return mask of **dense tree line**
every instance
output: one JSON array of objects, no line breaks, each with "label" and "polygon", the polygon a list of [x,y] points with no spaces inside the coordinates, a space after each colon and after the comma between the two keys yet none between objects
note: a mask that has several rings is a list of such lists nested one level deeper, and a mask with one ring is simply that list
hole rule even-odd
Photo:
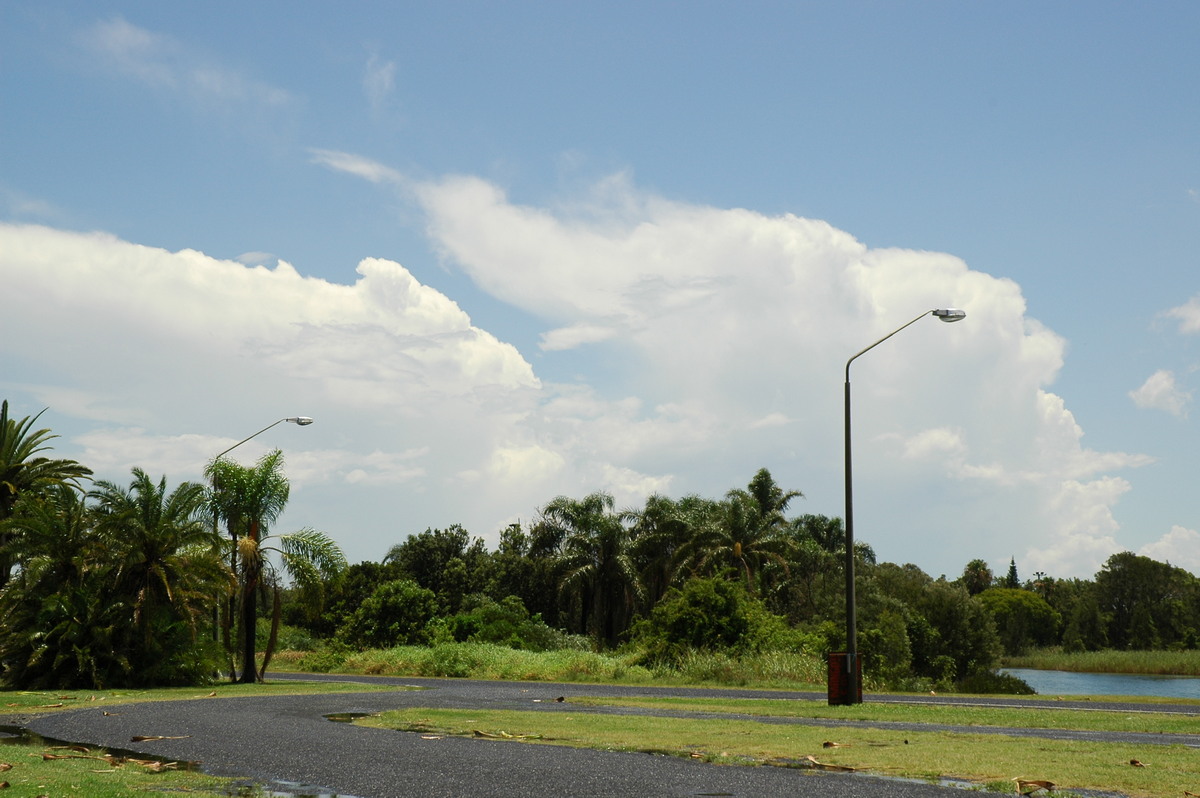
[{"label": "dense tree line", "polygon": [[[411,534],[390,548],[381,561],[347,566],[333,541],[310,529],[275,535],[272,526],[289,498],[281,453],[273,451],[252,467],[217,459],[206,470],[207,485],[183,483],[172,490],[135,468],[129,486],[90,481],[86,466],[45,456],[52,434],[8,418],[6,402],[0,410],[0,652],[0,676],[11,686],[53,686],[181,683],[209,678],[220,670],[249,681],[263,677],[282,623],[340,650],[481,640],[535,651],[570,646],[622,651],[646,663],[668,663],[699,649],[738,655],[779,649],[821,654],[843,649],[845,532],[840,518],[788,512],[801,493],[780,487],[766,468],[720,498],[650,496],[641,507],[620,509],[606,492],[551,499],[528,524],[510,524],[493,551],[459,525]],[[894,684],[947,683],[993,669],[999,657],[1041,646],[1062,646],[1065,650],[1195,648],[1200,627],[1200,581],[1186,570],[1126,552],[1112,556],[1092,580],[1056,579],[1040,572],[1022,582],[1013,559],[1005,576],[995,577],[983,560],[971,560],[957,579],[934,578],[912,564],[878,563],[869,544],[855,543],[859,641],[869,676]]]},{"label": "dense tree line", "polygon": [[[330,603],[318,616],[293,607],[288,619],[322,637],[335,637],[348,646],[427,643],[442,635],[465,640],[482,627],[461,621],[482,606],[520,608],[519,617],[601,648],[634,651],[647,660],[672,658],[689,649],[706,648],[738,652],[777,647],[827,652],[844,647],[844,531],[840,518],[786,512],[800,492],[782,489],[764,468],[747,485],[720,498],[650,496],[640,508],[619,510],[608,493],[551,499],[530,524],[509,526],[494,552],[460,526],[424,530],[393,546],[382,562],[354,565],[326,588]],[[945,683],[995,667],[999,657],[1043,646],[1061,646],[1067,650],[1195,648],[1200,621],[1200,580],[1185,570],[1126,552],[1112,556],[1093,580],[1057,580],[1040,572],[1022,582],[1014,559],[1004,575],[995,577],[982,559],[969,562],[958,579],[934,578],[913,564],[878,563],[869,545],[856,543],[859,643],[869,674],[898,683],[914,677]],[[370,626],[389,595],[396,615],[406,612],[404,623]]]}]

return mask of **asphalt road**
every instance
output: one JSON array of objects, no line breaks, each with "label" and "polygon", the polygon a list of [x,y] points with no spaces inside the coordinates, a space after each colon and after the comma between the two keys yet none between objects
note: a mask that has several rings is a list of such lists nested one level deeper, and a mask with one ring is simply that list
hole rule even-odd
[{"label": "asphalt road", "polygon": [[[717,766],[678,757],[596,751],[501,741],[457,738],[425,739],[419,734],[365,728],[325,718],[334,713],[369,713],[410,706],[572,711],[606,711],[571,706],[571,697],[587,694],[825,697],[813,694],[472,681],[305,676],[311,678],[419,685],[423,690],[258,698],[236,698],[135,704],[75,710],[28,720],[25,726],[47,738],[202,763],[206,772],[266,784],[304,785],[296,792],[367,798],[494,796],[500,798],[539,796],[821,796],[825,798],[927,798],[964,795],[955,788],[851,774],[824,773],[783,768]],[[1139,746],[1169,742],[1200,747],[1200,735],[1088,735],[1082,739],[1122,739]],[[182,737],[133,744],[133,736]],[[1195,715],[1197,706],[1168,709]],[[984,703],[1021,703],[1019,699],[988,700]],[[1101,704],[1077,702],[1098,709]]]}]

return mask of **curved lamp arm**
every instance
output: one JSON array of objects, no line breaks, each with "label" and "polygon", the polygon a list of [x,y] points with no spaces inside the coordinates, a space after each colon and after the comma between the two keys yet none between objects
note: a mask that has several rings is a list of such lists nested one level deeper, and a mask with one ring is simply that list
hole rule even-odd
[{"label": "curved lamp arm", "polygon": [[305,426],[313,423],[313,419],[309,417],[298,416],[282,418],[276,421],[235,444],[214,457],[213,460],[218,460],[230,451],[277,425],[284,422],[294,423],[300,426]]},{"label": "curved lamp arm", "polygon": [[904,329],[928,315],[937,316],[942,322],[951,323],[960,321],[966,317],[965,311],[958,309],[949,308],[945,309],[935,309],[924,312],[887,335],[858,352],[847,361],[846,368],[846,381],[849,382],[849,371],[851,363],[860,356],[892,337]]}]

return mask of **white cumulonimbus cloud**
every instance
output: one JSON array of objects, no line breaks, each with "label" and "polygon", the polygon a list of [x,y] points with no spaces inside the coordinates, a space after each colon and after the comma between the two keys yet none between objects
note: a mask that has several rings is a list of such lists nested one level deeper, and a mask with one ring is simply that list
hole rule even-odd
[{"label": "white cumulonimbus cloud", "polygon": [[[676,203],[638,190],[626,176],[613,177],[567,207],[538,208],[513,204],[496,185],[468,176],[419,183],[359,155],[314,150],[321,165],[406,192],[425,213],[430,241],[451,268],[462,269],[483,291],[544,328],[539,352],[523,354],[491,332],[478,329],[456,304],[393,261],[366,257],[349,285],[305,276],[284,262],[271,269],[136,245],[104,234],[81,234],[30,226],[0,226],[0,251],[8,287],[23,299],[8,318],[40,343],[36,354],[9,341],[4,356],[21,361],[22,389],[84,426],[72,439],[94,468],[190,466],[193,475],[210,454],[237,441],[211,431],[249,428],[287,413],[320,416],[320,423],[288,438],[288,463],[322,503],[306,506],[375,558],[408,532],[459,522],[490,539],[503,523],[530,517],[555,494],[611,490],[622,506],[636,505],[650,493],[721,495],[766,465],[782,485],[806,493],[794,511],[841,515],[842,382],[848,356],[933,307],[962,306],[969,318],[952,326],[925,319],[854,363],[856,475],[862,486],[856,524],[881,557],[949,572],[980,556],[1004,563],[1014,554],[1028,572],[1088,576],[1121,544],[1110,509],[1130,484],[1117,472],[1149,462],[1144,456],[1089,450],[1065,402],[1049,390],[1062,364],[1064,345],[1059,336],[1027,316],[1019,285],[972,269],[951,254],[871,248],[822,221]],[[247,456],[270,445],[256,440]]]},{"label": "white cumulonimbus cloud", "polygon": [[[643,402],[686,407],[700,422],[686,426],[689,450],[711,455],[751,445],[813,497],[806,482],[827,487],[836,471],[844,358],[922,310],[950,304],[968,309],[968,321],[947,330],[928,322],[856,363],[856,414],[872,420],[862,444],[865,475],[888,500],[941,478],[958,481],[940,492],[985,496],[962,517],[942,495],[932,513],[956,524],[954,533],[928,529],[928,516],[902,524],[880,504],[863,509],[894,536],[872,540],[883,555],[904,556],[919,539],[931,550],[947,545],[963,558],[984,541],[1003,539],[1036,570],[1087,574],[1120,547],[1110,509],[1129,484],[1113,473],[1151,462],[1146,456],[1086,449],[1081,431],[1061,398],[1048,391],[1062,365],[1063,341],[1026,313],[1017,284],[972,270],[959,259],[945,254],[894,249],[873,250],[822,221],[676,203],[640,192],[619,175],[570,208],[548,209],[514,205],[494,184],[466,176],[418,185],[416,195],[430,217],[429,231],[446,257],[490,293],[554,325],[542,338],[547,352],[597,344],[619,347],[628,360],[627,379]],[[614,438],[632,438],[624,455],[634,464],[654,461],[658,445],[683,443],[613,430]],[[787,419],[787,436],[754,437],[764,418]]]}]

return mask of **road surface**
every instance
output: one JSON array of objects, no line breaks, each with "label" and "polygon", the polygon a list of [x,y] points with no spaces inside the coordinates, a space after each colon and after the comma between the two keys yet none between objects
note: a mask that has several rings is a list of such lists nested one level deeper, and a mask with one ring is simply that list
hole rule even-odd
[{"label": "road surface", "polygon": [[[205,772],[267,785],[303,785],[294,792],[353,798],[428,798],[560,796],[665,796],[820,796],[824,798],[963,798],[962,789],[853,774],[826,773],[773,767],[718,766],[671,756],[610,752],[492,740],[455,738],[425,739],[419,734],[367,728],[327,720],[333,713],[371,713],[411,706],[559,711],[637,711],[572,707],[571,698],[582,695],[660,695],[751,696],[825,698],[811,694],[431,679],[304,676],[378,683],[420,685],[421,690],[293,696],[220,698],[121,705],[108,708],[88,708],[33,718],[23,725],[39,735],[58,740],[127,750],[175,760],[201,762]],[[1140,745],[1164,742],[1162,734],[1115,737]],[[1171,736],[1170,742],[1200,747],[1200,736]],[[133,736],[183,737],[133,744]],[[1090,733],[1084,739],[1114,739]],[[1192,715],[1197,707],[1174,708]],[[818,752],[797,751],[797,757]]]}]

